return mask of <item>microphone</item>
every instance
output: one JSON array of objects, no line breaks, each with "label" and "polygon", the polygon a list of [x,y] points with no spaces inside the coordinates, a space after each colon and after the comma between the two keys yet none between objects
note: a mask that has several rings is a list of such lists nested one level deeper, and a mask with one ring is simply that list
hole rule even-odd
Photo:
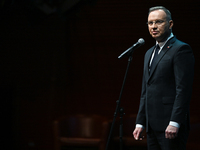
[{"label": "microphone", "polygon": [[125,51],[119,56],[118,57],[119,59],[124,57],[125,56],[130,56],[134,50],[138,48],[143,45],[144,45],[145,42],[143,38],[140,38],[137,43],[133,44],[133,46],[132,46]]}]

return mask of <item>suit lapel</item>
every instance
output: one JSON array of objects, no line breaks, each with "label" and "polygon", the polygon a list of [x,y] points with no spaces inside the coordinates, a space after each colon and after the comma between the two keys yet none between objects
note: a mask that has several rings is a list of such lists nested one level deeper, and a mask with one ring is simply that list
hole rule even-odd
[{"label": "suit lapel", "polygon": [[[168,50],[172,47],[174,42],[175,42],[176,38],[177,37],[174,37],[168,41],[163,48],[160,53],[157,57],[158,58],[154,60],[154,64],[155,63],[151,69],[152,69],[150,75],[149,74],[149,78],[148,81],[150,79],[156,69],[157,66],[160,61],[164,56]],[[148,61],[146,62],[149,62],[151,58],[151,56],[147,59]],[[155,46],[154,47],[152,51],[151,49],[151,55],[153,50],[154,50]]]},{"label": "suit lapel", "polygon": [[153,51],[155,48],[155,46],[153,46],[148,52],[146,56],[144,66],[145,66],[145,70],[146,74],[145,72],[146,78],[148,78],[150,74],[149,73],[149,62],[150,62]]}]

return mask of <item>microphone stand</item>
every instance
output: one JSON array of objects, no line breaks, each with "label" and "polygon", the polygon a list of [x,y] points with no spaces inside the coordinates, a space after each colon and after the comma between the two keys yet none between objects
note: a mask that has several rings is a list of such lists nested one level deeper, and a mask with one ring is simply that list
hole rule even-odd
[{"label": "microphone stand", "polygon": [[116,102],[117,103],[116,108],[114,113],[114,117],[112,123],[110,131],[108,138],[107,144],[106,146],[106,150],[108,150],[108,148],[111,137],[114,127],[114,124],[116,120],[117,114],[119,111],[120,115],[120,135],[119,133],[120,137],[120,150],[124,149],[123,148],[123,116],[125,113],[124,114],[124,109],[122,108],[120,108],[121,99],[123,91],[127,76],[131,61],[132,61],[132,55],[133,51],[130,53],[129,54],[128,63],[124,78],[120,93],[119,98]]}]

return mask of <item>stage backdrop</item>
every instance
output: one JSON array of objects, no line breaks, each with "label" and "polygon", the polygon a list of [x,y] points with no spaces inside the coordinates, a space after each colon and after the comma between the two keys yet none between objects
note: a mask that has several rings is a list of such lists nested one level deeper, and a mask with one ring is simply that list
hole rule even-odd
[{"label": "stage backdrop", "polygon": [[155,41],[149,35],[146,23],[147,19],[148,8],[153,6],[160,5],[167,7],[171,11],[174,22],[173,32],[178,39],[188,43],[193,49],[196,61],[195,66],[195,73],[194,88],[191,103],[191,116],[199,115],[199,92],[200,74],[198,69],[200,64],[199,57],[199,40],[200,30],[199,11],[200,9],[198,1],[166,1],[162,2],[157,0],[128,0],[124,1],[118,0],[98,0],[93,3],[78,3],[69,9],[64,11],[56,10],[48,13],[43,11],[37,7],[31,7],[16,2],[8,6],[2,7],[1,20],[1,53],[0,57],[1,67],[1,104],[3,112],[3,121],[7,132],[5,134],[5,143],[10,137],[9,145],[6,147],[25,149],[43,150],[46,149],[53,150],[53,138],[52,123],[54,119],[64,115],[82,113],[104,115],[112,119],[116,106],[128,62],[128,58],[118,59],[117,57],[124,51],[138,41],[139,38],[144,38],[146,44],[139,48],[133,53],[133,57],[128,74],[121,101],[121,105],[125,110],[125,114],[130,114],[137,113],[140,98],[143,66],[143,57],[148,48],[154,45]]}]

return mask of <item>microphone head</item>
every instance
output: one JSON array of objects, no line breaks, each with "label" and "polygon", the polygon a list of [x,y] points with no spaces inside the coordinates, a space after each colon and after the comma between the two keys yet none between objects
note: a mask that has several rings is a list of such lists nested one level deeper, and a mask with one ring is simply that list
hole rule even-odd
[{"label": "microphone head", "polygon": [[145,44],[145,40],[142,38],[141,37],[138,41],[139,44],[144,45]]}]

